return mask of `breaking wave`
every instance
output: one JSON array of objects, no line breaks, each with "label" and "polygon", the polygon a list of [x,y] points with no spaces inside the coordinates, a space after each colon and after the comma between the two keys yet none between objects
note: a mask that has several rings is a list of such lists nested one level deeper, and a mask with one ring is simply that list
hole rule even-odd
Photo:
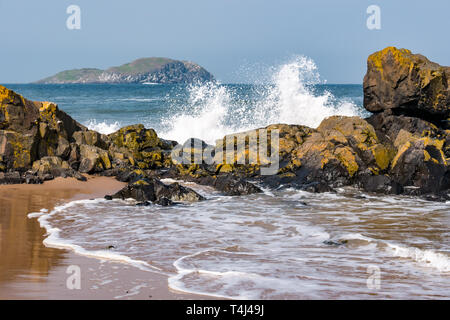
[{"label": "breaking wave", "polygon": [[316,64],[309,58],[300,55],[292,61],[275,69],[269,85],[254,86],[250,95],[245,98],[238,96],[232,87],[214,83],[198,84],[190,86],[188,90],[188,103],[180,110],[170,113],[174,115],[162,119],[165,130],[160,133],[162,137],[182,142],[191,137],[199,138],[211,143],[227,134],[253,129],[276,123],[299,124],[316,128],[324,118],[334,115],[344,115],[349,116],[360,115],[358,108],[352,101],[338,99],[328,92],[317,93],[314,86],[321,83]]}]

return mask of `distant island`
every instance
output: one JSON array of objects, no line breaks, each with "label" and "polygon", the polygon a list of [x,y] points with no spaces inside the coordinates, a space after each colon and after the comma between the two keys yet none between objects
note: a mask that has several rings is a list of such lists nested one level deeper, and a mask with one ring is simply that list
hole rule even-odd
[{"label": "distant island", "polygon": [[104,70],[93,68],[88,68],[68,70],[60,72],[50,77],[33,82],[39,84],[71,84],[80,83],[84,84],[91,83],[156,83],[160,84],[202,82],[210,81],[214,81],[214,76],[201,66],[192,62],[175,60],[166,58],[142,58],[126,64]]}]

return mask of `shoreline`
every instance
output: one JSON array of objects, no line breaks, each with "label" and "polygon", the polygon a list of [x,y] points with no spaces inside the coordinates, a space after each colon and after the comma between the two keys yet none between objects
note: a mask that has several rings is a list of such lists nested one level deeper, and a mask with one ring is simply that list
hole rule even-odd
[{"label": "shoreline", "polygon": [[[158,299],[215,299],[211,297],[175,292],[168,288],[168,276],[141,270],[133,266],[115,261],[104,260],[80,255],[70,250],[46,247],[43,243],[46,231],[40,225],[37,219],[29,219],[27,215],[45,209],[49,212],[56,206],[73,201],[96,198],[118,191],[125,185],[113,178],[90,176],[87,182],[80,182],[73,178],[58,178],[40,185],[0,185],[0,258],[0,299],[24,299],[28,300],[41,299]],[[80,266],[81,289],[68,289],[66,283],[71,274],[67,272],[69,266]],[[104,275],[110,275],[108,279]]]}]

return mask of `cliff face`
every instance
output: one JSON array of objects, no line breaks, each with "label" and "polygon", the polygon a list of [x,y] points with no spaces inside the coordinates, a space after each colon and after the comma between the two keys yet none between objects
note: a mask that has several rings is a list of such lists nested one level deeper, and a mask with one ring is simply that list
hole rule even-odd
[{"label": "cliff face", "polygon": [[158,83],[162,84],[175,83],[189,83],[198,81],[203,82],[214,80],[214,76],[202,67],[194,63],[185,61],[180,61],[164,58],[143,58],[118,67],[113,67],[106,70],[88,68],[63,71],[53,76],[38,81],[35,83],[51,83],[56,84],[79,83]]}]

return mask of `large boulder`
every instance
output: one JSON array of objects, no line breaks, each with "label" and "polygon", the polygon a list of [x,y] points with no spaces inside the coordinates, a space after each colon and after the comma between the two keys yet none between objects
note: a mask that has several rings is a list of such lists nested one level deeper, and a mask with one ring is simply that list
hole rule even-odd
[{"label": "large boulder", "polygon": [[4,130],[0,130],[0,171],[8,169],[14,170],[25,171],[31,167],[31,165],[36,158],[37,141],[35,135],[31,134],[22,134],[14,131]]},{"label": "large boulder", "polygon": [[361,176],[376,175],[386,172],[396,151],[385,147],[381,142],[373,126],[366,121],[358,117],[333,116],[323,120],[317,129],[312,129],[300,126],[289,126],[289,129],[285,128],[280,132],[291,132],[287,134],[280,134],[280,169],[277,176],[262,177],[262,181],[272,186],[281,185],[303,187],[316,191],[326,191],[333,187],[354,184]]},{"label": "large boulder", "polygon": [[108,136],[104,135],[92,130],[88,130],[86,131],[80,131],[74,132],[73,137],[75,141],[76,144],[81,145],[86,144],[84,145],[89,145],[101,148],[106,150],[109,148],[110,142]]},{"label": "large boulder", "polygon": [[7,130],[29,134],[33,131],[36,132],[36,121],[39,117],[39,103],[30,101],[17,94],[13,91],[1,86],[0,87],[0,130]]},{"label": "large boulder", "polygon": [[391,150],[395,150],[394,156],[389,167],[389,177],[396,183],[405,187],[405,192],[417,194],[434,193],[439,193],[449,189],[450,161],[450,131],[441,129],[434,124],[425,120],[419,118],[404,116],[397,116],[384,113],[380,113],[374,115],[366,120],[372,124],[384,145]]},{"label": "large boulder", "polygon": [[408,50],[390,47],[370,55],[367,61],[367,73],[364,78],[364,107],[371,112],[389,111],[394,114],[412,116],[432,121],[441,125],[442,120],[447,121],[450,117],[450,67],[445,67],[431,61],[419,54],[413,54]]},{"label": "large boulder", "polygon": [[84,145],[80,145],[80,162],[78,170],[83,173],[94,173],[103,171],[109,169],[112,167],[108,152],[98,147],[82,144]]},{"label": "large boulder", "polygon": [[64,112],[59,109],[57,105],[51,102],[34,102],[26,99],[13,91],[0,85],[0,118],[1,142],[0,155],[3,158],[2,163],[9,169],[30,169],[33,162],[47,156],[56,156],[66,159],[70,154],[71,149],[70,144],[73,140],[73,134],[78,131],[84,131],[88,129],[77,122]]},{"label": "large boulder", "polygon": [[53,156],[49,156],[36,160],[33,164],[32,169],[38,176],[43,177],[48,174],[49,174],[55,177],[63,175],[70,170],[69,164],[65,161],[61,160],[61,158]]},{"label": "large boulder", "polygon": [[168,141],[159,138],[153,129],[146,129],[142,124],[138,124],[125,127],[107,136],[111,140],[111,145],[109,149],[110,154],[115,157],[127,158],[131,165],[136,166],[142,169],[153,169],[171,165],[170,154],[170,150],[173,148],[174,144]]}]

